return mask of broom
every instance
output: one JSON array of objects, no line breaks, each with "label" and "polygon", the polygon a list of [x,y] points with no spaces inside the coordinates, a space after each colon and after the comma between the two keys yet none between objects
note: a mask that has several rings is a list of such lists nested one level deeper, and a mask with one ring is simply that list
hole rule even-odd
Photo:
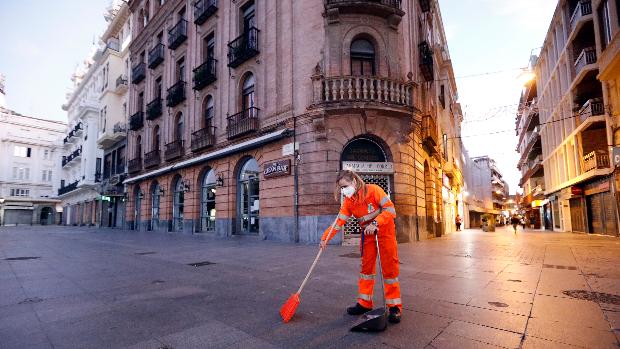
[{"label": "broom", "polygon": [[[320,257],[323,251],[323,248],[320,248],[318,253],[313,262],[306,276],[301,285],[296,293],[292,294],[280,309],[280,314],[284,322],[287,323],[293,316],[297,308],[300,303],[300,294],[305,285],[308,280]],[[337,220],[332,224],[328,237],[331,234],[334,228]]]}]

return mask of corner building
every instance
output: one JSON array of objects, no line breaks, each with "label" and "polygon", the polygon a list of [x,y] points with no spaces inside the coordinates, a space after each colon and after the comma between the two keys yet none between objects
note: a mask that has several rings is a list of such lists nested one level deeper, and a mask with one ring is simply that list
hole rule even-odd
[{"label": "corner building", "polygon": [[[447,46],[441,23],[438,5],[435,1],[352,1],[338,0],[280,1],[272,0],[238,1],[129,1],[134,25],[130,53],[132,62],[128,143],[128,194],[126,223],[133,229],[223,235],[256,235],[266,239],[312,243],[319,241],[322,231],[331,224],[339,208],[333,197],[334,182],[339,169],[354,168],[369,182],[379,184],[391,197],[397,208],[397,235],[401,242],[443,235],[442,180],[442,158],[437,121],[439,90],[437,73],[451,64],[449,60],[437,66],[437,57],[447,57]],[[355,223],[347,224],[345,238],[355,239]],[[455,93],[446,97],[443,107],[456,105]]]}]

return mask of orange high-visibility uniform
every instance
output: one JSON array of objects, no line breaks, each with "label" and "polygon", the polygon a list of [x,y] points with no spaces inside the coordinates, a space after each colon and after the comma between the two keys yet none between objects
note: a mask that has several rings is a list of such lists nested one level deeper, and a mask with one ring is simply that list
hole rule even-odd
[{"label": "orange high-visibility uniform", "polygon": [[[361,189],[351,198],[344,198],[333,232],[330,234],[331,227],[325,230],[321,239],[328,241],[341,231],[351,215],[357,219],[361,227],[362,241],[360,245],[361,259],[361,270],[358,283],[358,303],[367,308],[373,308],[372,299],[377,255],[375,239],[378,236],[386,302],[389,308],[396,306],[402,310],[399,279],[399,263],[394,220],[396,216],[394,205],[382,188],[373,184],[365,184],[366,194],[363,198]],[[378,227],[377,235],[363,236],[365,227],[375,220]]]}]

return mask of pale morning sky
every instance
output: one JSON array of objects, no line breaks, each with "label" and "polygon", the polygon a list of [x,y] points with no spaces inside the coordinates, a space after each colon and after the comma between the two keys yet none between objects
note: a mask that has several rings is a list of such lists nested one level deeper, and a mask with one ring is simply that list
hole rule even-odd
[{"label": "pale morning sky", "polygon": [[[557,0],[439,0],[453,64],[457,78],[460,101],[464,109],[463,140],[471,156],[488,155],[495,159],[509,184],[511,193],[517,189],[520,175],[515,166],[519,156],[515,151],[517,141],[514,130],[516,105],[521,89],[517,80],[518,68],[527,66],[530,51],[542,45]],[[102,33],[106,25],[102,15],[111,0],[66,0],[56,1],[34,0],[0,1],[0,22],[2,26],[2,45],[0,49],[0,72],[6,76],[7,105],[10,109],[32,116],[66,121],[66,113],[61,108],[70,84],[70,77],[76,66],[89,53],[93,39]],[[504,73],[465,77],[499,71]]]}]

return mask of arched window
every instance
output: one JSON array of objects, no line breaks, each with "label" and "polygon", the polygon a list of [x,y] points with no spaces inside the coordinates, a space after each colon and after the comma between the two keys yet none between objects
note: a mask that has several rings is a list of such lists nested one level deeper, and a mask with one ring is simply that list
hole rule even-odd
[{"label": "arched window", "polygon": [[201,207],[200,211],[201,217],[201,231],[206,232],[211,232],[215,231],[216,213],[215,201],[216,191],[216,178],[214,170],[210,170],[204,174],[201,183]]},{"label": "arched window", "polygon": [[184,207],[184,184],[182,179],[179,176],[173,183],[173,231],[183,231]]},{"label": "arched window", "polygon": [[174,139],[177,141],[182,141],[183,137],[184,130],[183,115],[182,113],[179,113],[175,121],[174,135]]},{"label": "arched window", "polygon": [[142,139],[140,135],[138,135],[136,139],[135,158],[137,159],[142,157]]},{"label": "arched window", "polygon": [[247,110],[255,106],[255,80],[253,74],[248,74],[245,79],[242,86],[242,110]]},{"label": "arched window", "polygon": [[153,130],[152,147],[152,149],[153,151],[161,149],[160,148],[160,129],[159,125],[156,125]]},{"label": "arched window", "polygon": [[212,121],[214,114],[214,100],[213,98],[210,94],[206,99],[205,107],[204,112],[204,128],[208,128],[214,125]]},{"label": "arched window", "polygon": [[363,39],[357,39],[352,42],[350,50],[351,62],[351,73],[355,76],[364,75],[368,76],[371,75],[375,75],[375,50],[373,45],[370,41]]},{"label": "arched window", "polygon": [[257,161],[253,158],[249,158],[244,164],[239,172],[238,187],[238,214],[240,233],[245,234],[258,234],[259,230],[259,174],[260,170]]},{"label": "arched window", "polygon": [[158,182],[154,182],[151,187],[151,230],[157,230],[159,225],[160,207],[160,186]]},{"label": "arched window", "polygon": [[148,0],[145,5],[144,11],[143,14],[143,24],[145,28],[150,18],[150,3]]}]

